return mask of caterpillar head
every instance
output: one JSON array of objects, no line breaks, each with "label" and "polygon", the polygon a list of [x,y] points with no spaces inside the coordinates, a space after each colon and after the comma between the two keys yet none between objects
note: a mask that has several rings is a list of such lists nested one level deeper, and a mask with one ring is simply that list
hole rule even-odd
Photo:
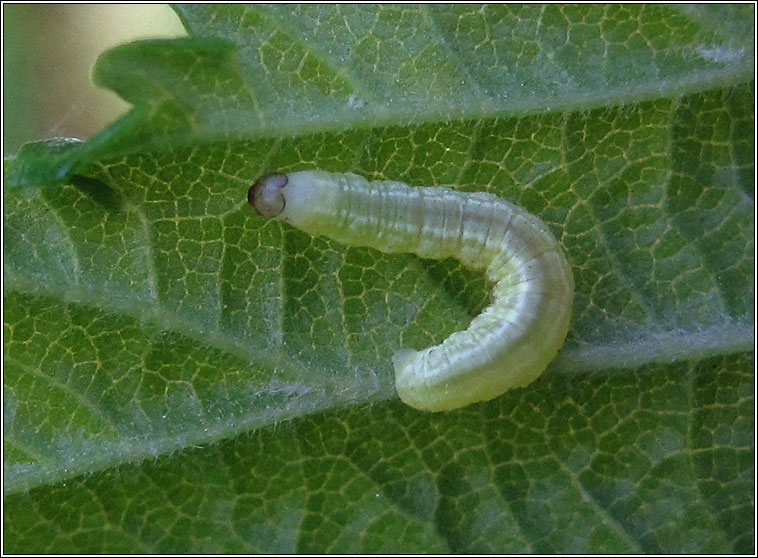
[{"label": "caterpillar head", "polygon": [[276,172],[263,175],[255,181],[248,191],[248,202],[255,210],[261,216],[270,218],[279,216],[285,208],[286,202],[285,197],[282,191],[288,182],[288,177],[285,173]]}]

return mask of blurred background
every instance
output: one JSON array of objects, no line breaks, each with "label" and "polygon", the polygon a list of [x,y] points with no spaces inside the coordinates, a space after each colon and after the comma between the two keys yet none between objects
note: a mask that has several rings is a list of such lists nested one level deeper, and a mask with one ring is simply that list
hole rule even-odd
[{"label": "blurred background", "polygon": [[185,37],[186,33],[176,14],[166,4],[9,4],[3,3],[3,155],[14,154],[22,143],[59,136],[68,136],[86,139],[119,117],[130,107],[113,93],[92,84],[91,72],[98,55],[109,48],[137,39]]}]

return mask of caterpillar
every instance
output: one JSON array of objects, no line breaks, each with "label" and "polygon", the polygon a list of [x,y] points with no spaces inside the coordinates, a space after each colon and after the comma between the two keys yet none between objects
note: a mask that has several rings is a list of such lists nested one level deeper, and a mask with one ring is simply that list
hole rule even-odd
[{"label": "caterpillar", "polygon": [[465,193],[443,187],[413,187],[394,181],[369,181],[360,175],[313,170],[285,173],[276,172],[262,176],[248,190],[248,201],[260,216],[280,220],[312,235],[322,235],[347,245],[373,248],[388,253],[413,253],[422,258],[440,259],[454,257],[470,268],[485,271],[487,279],[494,284],[491,304],[472,320],[467,330],[453,333],[440,344],[422,350],[400,349],[392,357],[395,373],[395,388],[401,400],[417,409],[431,411],[451,410],[499,396],[508,389],[525,386],[537,378],[557,354],[567,336],[574,290],[573,275],[564,253],[546,225],[538,217],[490,193]]}]

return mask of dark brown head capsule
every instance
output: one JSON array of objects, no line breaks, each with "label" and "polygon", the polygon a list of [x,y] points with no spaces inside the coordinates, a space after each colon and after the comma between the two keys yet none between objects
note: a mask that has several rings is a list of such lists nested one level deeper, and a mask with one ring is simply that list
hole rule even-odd
[{"label": "dark brown head capsule", "polygon": [[286,202],[282,190],[286,185],[288,181],[287,174],[276,172],[264,175],[257,179],[248,192],[248,201],[259,215],[270,218],[279,216],[284,209]]}]

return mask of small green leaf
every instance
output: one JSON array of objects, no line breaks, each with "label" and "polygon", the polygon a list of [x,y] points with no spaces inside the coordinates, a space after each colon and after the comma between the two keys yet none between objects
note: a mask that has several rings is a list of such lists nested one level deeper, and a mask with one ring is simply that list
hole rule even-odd
[{"label": "small green leaf", "polygon": [[5,170],[5,183],[9,186],[17,187],[28,186],[59,186],[66,183],[69,178],[72,168],[76,166],[80,159],[82,140],[75,138],[67,138],[63,137],[24,144],[15,158],[10,160]]}]

